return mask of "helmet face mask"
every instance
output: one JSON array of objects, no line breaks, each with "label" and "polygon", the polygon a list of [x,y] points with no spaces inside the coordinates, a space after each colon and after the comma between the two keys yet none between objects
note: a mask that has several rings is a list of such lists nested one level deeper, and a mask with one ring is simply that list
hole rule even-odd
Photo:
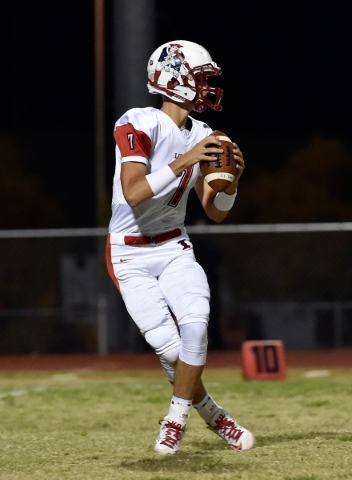
[{"label": "helmet face mask", "polygon": [[[195,102],[195,109],[197,112],[201,112],[205,111],[208,106],[216,111],[220,111],[224,108],[222,107],[221,102],[223,94],[223,90],[221,88],[208,85],[207,78],[217,76],[221,74],[221,70],[219,69],[215,70],[211,64],[206,64],[208,65],[198,66],[193,69],[193,75],[195,79],[196,86],[197,98]],[[208,96],[209,95],[213,95],[216,97],[214,102],[212,103]]]},{"label": "helmet face mask", "polygon": [[[161,94],[166,96],[177,102],[186,103],[192,103],[196,112],[204,112],[208,106],[216,111],[222,111],[221,101],[223,93],[222,88],[208,86],[207,80],[209,77],[220,76],[221,70],[212,59],[210,55],[206,49],[200,45],[187,41],[178,40],[164,44],[157,49],[151,56],[148,63],[148,89],[151,94]],[[211,102],[208,95],[216,96],[214,102]]]}]

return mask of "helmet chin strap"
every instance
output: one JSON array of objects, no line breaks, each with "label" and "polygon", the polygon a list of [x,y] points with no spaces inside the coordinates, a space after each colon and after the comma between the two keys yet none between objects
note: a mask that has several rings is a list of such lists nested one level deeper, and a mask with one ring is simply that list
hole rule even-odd
[{"label": "helmet chin strap", "polygon": [[198,98],[194,103],[194,110],[199,113],[200,113],[204,112],[207,108],[208,105],[202,100]]},{"label": "helmet chin strap", "polygon": [[219,88],[214,90],[214,95],[217,95],[217,99],[215,103],[214,104],[210,102],[207,96],[207,95],[212,93],[211,91],[207,91],[205,97],[203,98],[199,97],[197,92],[197,96],[194,102],[194,110],[200,113],[204,112],[207,108],[208,106],[217,112],[223,111],[223,107],[220,102],[221,102],[223,91],[223,90]]}]

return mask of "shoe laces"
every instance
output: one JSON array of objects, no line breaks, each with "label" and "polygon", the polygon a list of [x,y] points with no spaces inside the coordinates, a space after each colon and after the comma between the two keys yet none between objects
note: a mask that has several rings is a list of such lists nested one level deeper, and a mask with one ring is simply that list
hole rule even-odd
[{"label": "shoe laces", "polygon": [[224,415],[222,413],[216,421],[216,425],[215,429],[219,431],[220,431],[220,429],[222,434],[229,439],[236,440],[234,441],[238,442],[243,433],[243,429],[240,428],[233,419],[229,418]]},{"label": "shoe laces", "polygon": [[162,434],[163,438],[160,443],[170,448],[174,448],[181,439],[184,432],[184,430],[181,425],[173,421],[159,420],[159,424],[163,426]]}]

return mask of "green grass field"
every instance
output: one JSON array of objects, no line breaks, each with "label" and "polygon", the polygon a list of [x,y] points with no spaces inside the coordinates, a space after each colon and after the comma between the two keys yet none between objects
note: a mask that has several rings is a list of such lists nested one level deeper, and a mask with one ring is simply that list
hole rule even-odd
[{"label": "green grass field", "polygon": [[315,376],[304,370],[289,370],[288,378],[284,381],[250,382],[243,380],[238,369],[206,370],[204,377],[206,384],[218,403],[230,411],[239,423],[253,431],[257,439],[256,447],[250,451],[238,452],[230,450],[222,440],[207,429],[194,410],[179,455],[163,457],[153,453],[153,447],[159,428],[158,422],[167,412],[171,388],[160,371],[101,372],[88,370],[67,372],[10,373],[0,372],[0,479],[121,479],[166,480],[193,479],[197,480],[220,479],[280,479],[289,480],[352,479],[352,369],[335,369],[325,372],[327,376]]}]

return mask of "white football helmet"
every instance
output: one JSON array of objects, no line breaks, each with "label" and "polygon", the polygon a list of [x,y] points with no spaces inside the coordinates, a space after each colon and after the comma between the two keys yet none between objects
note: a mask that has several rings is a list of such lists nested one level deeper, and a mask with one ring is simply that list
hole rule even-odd
[{"label": "white football helmet", "polygon": [[[166,43],[157,48],[150,57],[147,68],[148,74],[148,82],[147,86],[150,93],[155,94],[162,94],[172,99],[177,102],[193,103],[195,111],[200,112],[205,111],[208,106],[216,111],[222,111],[221,101],[223,94],[223,89],[216,87],[212,87],[207,84],[207,78],[221,75],[221,70],[212,59],[208,51],[202,46],[189,41],[179,40]],[[214,95],[216,100],[212,103],[207,95]]]}]

